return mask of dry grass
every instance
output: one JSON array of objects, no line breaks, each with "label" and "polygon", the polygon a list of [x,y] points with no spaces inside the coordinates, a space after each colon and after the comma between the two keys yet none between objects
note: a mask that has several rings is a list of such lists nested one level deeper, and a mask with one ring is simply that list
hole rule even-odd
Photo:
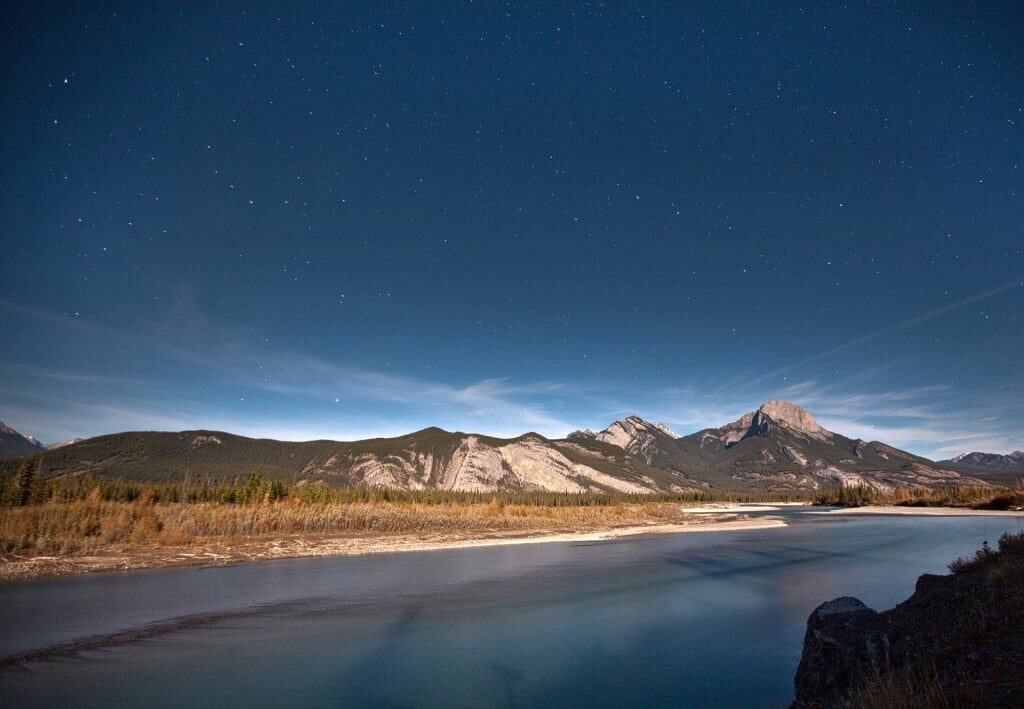
[{"label": "dry grass", "polygon": [[843,487],[821,493],[815,500],[815,504],[851,506],[882,505],[895,505],[913,507],[941,506],[946,507],[967,507],[977,509],[1001,510],[1024,509],[1024,479],[1013,487],[986,487],[964,486],[936,489],[897,489],[890,492],[880,492],[868,486]]},{"label": "dry grass", "polygon": [[895,707],[910,709],[918,707],[939,708],[959,706],[946,688],[936,681],[934,671],[930,668],[917,666],[909,670],[889,673],[878,679],[867,679],[863,688],[855,693],[847,700],[840,701],[839,705],[848,709],[891,709]]},{"label": "dry grass", "polygon": [[[998,549],[992,549],[987,544],[973,556],[950,563],[951,570],[956,574],[987,573],[985,584],[972,601],[943,620],[949,625],[947,639],[936,646],[933,655],[915,658],[907,665],[876,678],[865,677],[862,687],[839,705],[856,709],[878,709],[892,707],[920,707],[1017,706],[1024,693],[1024,674],[1020,673],[1022,646],[1020,628],[1024,627],[1024,533],[1006,533],[999,540]],[[984,658],[980,665],[976,658]]]},{"label": "dry grass", "polygon": [[496,498],[485,504],[429,504],[410,502],[309,503],[293,498],[277,502],[248,505],[207,503],[193,504],[153,504],[146,496],[134,502],[107,502],[94,495],[83,501],[0,508],[0,555],[9,556],[76,555],[160,545],[185,546],[212,541],[232,541],[295,535],[387,535],[429,533],[459,533],[464,534],[524,531],[588,531],[636,525],[682,523],[693,519],[676,503],[643,503],[566,507],[503,504]]}]

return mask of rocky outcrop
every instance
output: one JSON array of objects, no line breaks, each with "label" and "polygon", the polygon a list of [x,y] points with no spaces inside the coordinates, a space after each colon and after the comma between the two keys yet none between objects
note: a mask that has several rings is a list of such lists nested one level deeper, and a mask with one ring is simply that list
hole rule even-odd
[{"label": "rocky outcrop", "polygon": [[861,682],[864,676],[878,677],[889,664],[889,639],[880,614],[864,605],[860,600],[852,597],[842,597],[822,604],[810,616],[804,642],[803,656],[795,678],[797,698],[796,706],[814,706],[818,704],[830,704]]},{"label": "rocky outcrop", "polygon": [[764,402],[757,410],[745,414],[738,419],[717,429],[708,429],[700,433],[699,445],[703,448],[718,450],[731,447],[746,439],[769,434],[773,427],[777,427],[798,438],[811,439],[830,444],[834,434],[820,425],[808,411],[797,405],[786,401],[772,400]]},{"label": "rocky outcrop", "polygon": [[[598,490],[631,493],[648,493],[660,489],[653,481],[630,481],[604,473],[588,465],[570,460],[559,448],[540,436],[532,435],[498,445],[473,435],[462,437],[451,455],[437,456],[410,448],[384,454],[369,451],[353,461],[348,473],[349,478],[357,484],[375,487],[388,487],[419,490],[434,487],[447,490],[470,492],[489,492],[501,490],[538,490],[573,493]],[[317,473],[327,468],[316,468]]]},{"label": "rocky outcrop", "polygon": [[803,653],[795,678],[796,699],[793,707],[872,706],[1019,706],[1024,693],[1024,534],[1002,538],[998,552],[985,548],[972,559],[951,564],[958,572],[947,576],[925,575],[919,578],[913,596],[893,609],[879,614],[855,598],[843,597],[822,604],[809,615]]},{"label": "rocky outcrop", "polygon": [[803,408],[788,402],[775,400],[764,402],[754,415],[751,426],[754,430],[766,430],[769,425],[774,422],[787,428],[794,433],[826,442],[830,441],[833,434],[818,424],[812,415]]},{"label": "rocky outcrop", "polygon": [[678,435],[663,423],[652,423],[634,415],[622,420],[616,421],[600,432],[596,433],[589,429],[575,431],[569,434],[568,439],[585,439],[594,440],[615,445],[640,458],[650,465],[657,452],[659,440],[666,438],[673,442]]}]

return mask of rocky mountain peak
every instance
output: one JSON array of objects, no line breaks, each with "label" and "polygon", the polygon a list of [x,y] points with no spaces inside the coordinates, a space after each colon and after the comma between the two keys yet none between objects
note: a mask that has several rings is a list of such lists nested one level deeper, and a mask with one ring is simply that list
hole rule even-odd
[{"label": "rocky mountain peak", "polygon": [[14,457],[37,452],[43,449],[42,444],[34,438],[22,434],[0,421],[0,457]]},{"label": "rocky mountain peak", "polygon": [[597,434],[599,438],[602,434],[616,431],[624,433],[633,438],[639,433],[644,432],[652,433],[656,431],[673,438],[678,438],[678,435],[663,423],[652,423],[636,415],[631,415],[625,419],[615,422],[599,434]]},{"label": "rocky mountain peak", "polygon": [[640,434],[659,432],[674,439],[680,437],[677,433],[663,423],[652,423],[636,415],[632,415],[614,422],[600,432],[596,432],[588,428],[574,431],[566,437],[571,438],[579,438],[597,440],[614,444],[624,448]]},{"label": "rocky mountain peak", "polygon": [[651,423],[636,415],[632,415],[620,420],[616,421],[603,430],[596,433],[590,429],[578,430],[569,434],[568,439],[587,439],[594,440],[615,445],[650,462],[657,448],[657,439],[662,436],[666,436],[674,440],[680,437],[663,423]]},{"label": "rocky mountain peak", "polygon": [[792,428],[809,432],[815,432],[823,430],[810,413],[805,409],[795,404],[779,400],[771,400],[763,403],[757,411],[770,417],[778,422],[787,424]]},{"label": "rocky mountain peak", "polygon": [[797,405],[789,402],[777,400],[771,400],[763,403],[755,413],[752,426],[762,427],[764,422],[757,419],[766,417],[794,431],[823,440],[831,437],[831,433],[821,426],[808,411]]},{"label": "rocky mountain peak", "polygon": [[717,429],[710,429],[700,433],[699,447],[712,449],[722,446],[729,448],[748,438],[769,434],[773,427],[789,431],[798,435],[826,442],[832,441],[833,434],[821,426],[808,411],[793,403],[779,400],[765,401],[757,410],[745,414],[738,419]]},{"label": "rocky mountain peak", "polygon": [[27,436],[8,426],[2,422],[0,422],[0,435],[1,435],[8,439],[15,439],[26,442],[32,446],[42,449],[42,445],[38,440],[31,436]]}]

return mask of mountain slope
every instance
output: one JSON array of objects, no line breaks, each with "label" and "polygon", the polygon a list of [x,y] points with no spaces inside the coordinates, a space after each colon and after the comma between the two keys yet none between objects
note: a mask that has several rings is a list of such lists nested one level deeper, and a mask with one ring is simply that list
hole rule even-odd
[{"label": "mountain slope", "polygon": [[601,432],[594,432],[589,430],[575,431],[567,436],[570,441],[596,441],[620,448],[654,468],[668,471],[682,480],[685,486],[697,489],[756,489],[764,486],[739,484],[713,467],[714,455],[702,450],[684,437],[678,437],[664,424],[650,423],[637,416],[630,416],[623,420],[614,422]]},{"label": "mountain slope", "polygon": [[[840,486],[866,485],[884,492],[899,488],[933,488],[1006,482],[1007,473],[942,465],[882,443],[851,439],[823,428],[808,411],[788,402],[770,401],[730,423],[680,437],[666,427],[632,415],[599,432],[577,430],[563,440],[550,440],[532,432],[511,440],[430,428],[400,437],[347,442],[321,440],[300,443],[248,438],[215,431],[131,432],[91,438],[40,452],[43,476],[86,475],[171,482],[206,479],[225,481],[260,472],[264,477],[292,482],[319,482],[339,487],[362,485],[404,488],[478,491],[509,490],[656,492],[715,489],[732,490],[812,491]],[[1,467],[10,474],[16,464],[10,461]]]},{"label": "mountain slope", "polygon": [[685,438],[690,444],[715,453],[714,466],[739,481],[761,481],[773,487],[816,489],[838,485],[867,485],[882,491],[904,488],[986,484],[983,480],[948,469],[929,460],[881,443],[848,438],[824,428],[805,410],[789,402],[768,401],[756,410],[721,428],[702,431]]},{"label": "mountain slope", "polygon": [[568,440],[593,440],[617,446],[636,456],[644,459],[648,464],[652,463],[660,448],[669,445],[679,437],[664,424],[650,423],[635,415],[619,421],[613,422],[608,428],[596,433],[588,429],[568,434]]},{"label": "mountain slope", "polygon": [[1010,454],[1001,454],[978,452],[965,453],[948,460],[940,461],[940,464],[965,468],[991,471],[1024,473],[1024,451],[1015,451]]},{"label": "mountain slope", "polygon": [[21,434],[15,430],[0,422],[0,458],[12,458],[22,456],[43,450],[43,446],[35,439]]},{"label": "mountain slope", "polygon": [[980,477],[951,469],[882,443],[850,439],[822,427],[809,412],[793,403],[769,400],[757,409],[722,427],[706,429],[675,439],[661,427],[634,417],[613,424],[600,433],[582,431],[571,434],[571,438],[589,438],[614,442],[651,465],[677,471],[690,481],[722,489],[814,490],[842,485],[867,485],[884,492],[899,487],[939,487],[987,484]]},{"label": "mountain slope", "polygon": [[403,488],[477,491],[506,490],[545,490],[565,492],[614,491],[630,493],[681,490],[683,481],[661,470],[652,469],[617,448],[595,441],[552,441],[532,433],[513,439],[499,439],[430,428],[402,437],[351,442],[315,441],[298,443],[248,438],[216,431],[156,432],[128,432],[89,439],[44,452],[40,466],[43,476],[82,475],[174,482],[189,479],[232,480],[259,471],[264,477],[289,481],[321,482],[334,486],[370,485]]}]

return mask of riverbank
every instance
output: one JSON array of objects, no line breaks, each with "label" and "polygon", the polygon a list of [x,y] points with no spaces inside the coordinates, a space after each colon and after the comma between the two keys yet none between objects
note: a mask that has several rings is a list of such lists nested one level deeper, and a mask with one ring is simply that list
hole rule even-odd
[{"label": "riverbank", "polygon": [[218,566],[287,558],[366,555],[505,545],[559,542],[598,542],[627,536],[760,529],[786,526],[785,520],[770,513],[804,506],[813,515],[974,516],[1024,516],[1024,512],[935,507],[869,506],[813,511],[807,503],[710,503],[705,505],[654,503],[572,507],[482,504],[429,505],[400,503],[296,505],[287,503],[256,505],[163,505],[86,501],[2,510],[0,514],[0,541],[6,545],[0,559],[0,581],[7,580],[184,566]]},{"label": "riverbank", "polygon": [[738,514],[767,512],[785,509],[804,508],[812,508],[812,502],[790,502],[752,503],[736,502],[734,503],[707,503],[695,506],[687,506],[683,508],[683,512],[694,514],[732,513]]},{"label": "riverbank", "polygon": [[959,558],[948,565],[952,575],[921,575],[911,596],[893,609],[878,613],[854,597],[840,597],[819,606],[808,619],[801,662],[795,676],[796,707],[984,706],[989,707],[1019,706],[1024,687],[1024,553],[1024,533],[1004,533],[995,549],[986,542],[974,555]]},{"label": "riverbank", "polygon": [[988,510],[960,507],[929,507],[885,505],[872,505],[859,507],[848,507],[830,510],[822,514],[841,515],[897,515],[930,516],[1009,516],[1024,517],[1024,511],[1018,510]]},{"label": "riverbank", "polygon": [[[0,522],[8,531],[7,546],[22,545],[0,556],[0,580],[183,566],[216,566],[285,558],[360,555],[547,542],[592,542],[638,535],[759,529],[786,526],[782,519],[767,517],[754,519],[717,509],[700,510],[714,514],[692,514],[679,505],[653,504],[573,508],[524,507],[480,505],[460,507],[401,505],[349,505],[342,507],[295,509],[284,505],[225,509],[221,506],[135,506],[94,503],[86,512],[70,505],[21,512],[21,519],[5,518]],[[93,521],[61,532],[46,528],[45,520],[67,525],[77,514]],[[128,527],[118,535],[109,536],[114,520]],[[22,526],[22,542],[13,541],[10,530]],[[207,518],[217,514],[216,526]]]}]

